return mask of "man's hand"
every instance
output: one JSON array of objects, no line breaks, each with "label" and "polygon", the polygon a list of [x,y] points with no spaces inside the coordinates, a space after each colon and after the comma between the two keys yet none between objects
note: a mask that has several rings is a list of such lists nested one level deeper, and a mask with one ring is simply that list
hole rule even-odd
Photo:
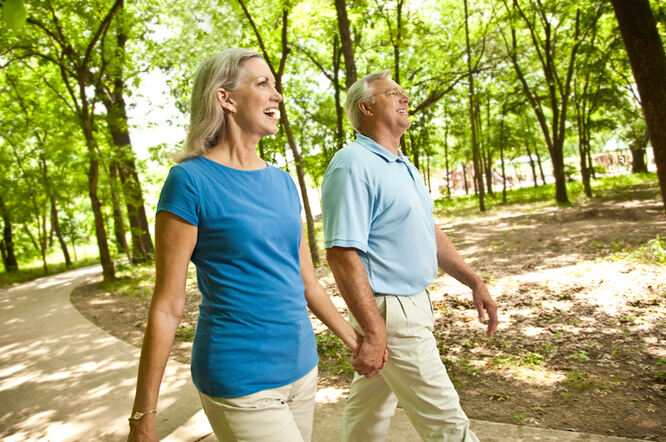
[{"label": "man's hand", "polygon": [[388,354],[386,348],[386,344],[385,339],[375,339],[371,340],[367,339],[363,339],[360,344],[356,353],[353,354],[351,360],[354,370],[369,379],[371,376],[380,374],[380,370],[385,365]]},{"label": "man's hand", "polygon": [[[493,337],[498,325],[497,306],[492,298],[483,282],[479,281],[473,289],[472,296],[478,313],[479,321],[483,323],[487,323],[487,331],[486,333],[488,337]],[[489,314],[486,321],[485,313]]]}]

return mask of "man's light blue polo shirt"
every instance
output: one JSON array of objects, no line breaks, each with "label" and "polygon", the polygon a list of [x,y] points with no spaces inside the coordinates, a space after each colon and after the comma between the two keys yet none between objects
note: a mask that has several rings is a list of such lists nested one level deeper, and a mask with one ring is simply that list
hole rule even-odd
[{"label": "man's light blue polo shirt", "polygon": [[365,267],[372,290],[376,293],[399,295],[414,295],[425,289],[433,280],[437,273],[436,243],[434,231],[433,202],[418,171],[400,151],[398,157],[368,137],[358,134],[354,142],[337,152],[327,168],[322,184],[322,206],[325,242],[325,247],[330,248],[335,246],[356,248]]}]

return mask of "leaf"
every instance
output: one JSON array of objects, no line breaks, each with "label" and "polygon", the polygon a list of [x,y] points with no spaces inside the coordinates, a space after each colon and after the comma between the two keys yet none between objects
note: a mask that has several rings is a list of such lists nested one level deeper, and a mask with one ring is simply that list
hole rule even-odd
[{"label": "leaf", "polygon": [[2,13],[2,17],[8,28],[16,30],[20,29],[25,23],[27,16],[27,12],[23,0],[7,0],[4,5]]}]

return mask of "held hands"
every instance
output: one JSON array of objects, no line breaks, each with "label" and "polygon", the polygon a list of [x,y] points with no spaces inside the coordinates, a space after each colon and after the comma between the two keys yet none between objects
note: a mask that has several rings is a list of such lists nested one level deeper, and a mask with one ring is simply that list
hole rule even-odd
[{"label": "held hands", "polygon": [[[489,338],[493,336],[498,326],[497,306],[496,304],[490,295],[484,283],[479,281],[473,289],[472,294],[474,303],[478,313],[479,321],[482,323],[487,323],[487,329],[486,334]],[[485,315],[486,311],[488,315],[487,320]]]},{"label": "held hands", "polygon": [[359,345],[351,357],[351,362],[354,369],[359,374],[369,378],[375,375],[379,375],[381,369],[386,363],[388,355],[385,336],[380,339],[378,338],[370,339],[366,337],[359,336]]}]

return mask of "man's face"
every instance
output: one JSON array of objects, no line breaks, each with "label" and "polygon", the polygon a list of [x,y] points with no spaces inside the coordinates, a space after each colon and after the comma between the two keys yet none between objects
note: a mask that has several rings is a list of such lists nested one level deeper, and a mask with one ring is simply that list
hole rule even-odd
[{"label": "man's face", "polygon": [[373,99],[367,105],[372,113],[371,118],[381,125],[386,127],[390,130],[403,133],[409,128],[411,124],[408,113],[408,106],[410,98],[396,82],[388,78],[384,78],[370,83]]}]

